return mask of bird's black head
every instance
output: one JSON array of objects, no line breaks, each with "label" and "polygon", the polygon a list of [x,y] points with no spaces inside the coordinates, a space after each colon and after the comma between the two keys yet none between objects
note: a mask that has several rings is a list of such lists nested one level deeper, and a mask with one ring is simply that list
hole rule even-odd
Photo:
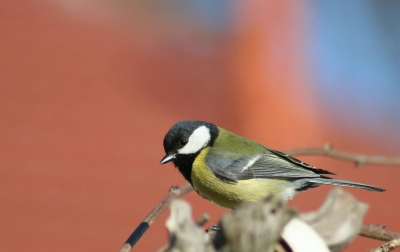
[{"label": "bird's black head", "polygon": [[185,121],[180,121],[174,125],[172,127],[165,136],[163,144],[166,155],[161,161],[161,165],[172,161],[188,181],[191,182],[190,178],[192,165],[199,152],[206,147],[214,145],[213,144],[218,135],[218,127],[213,124],[202,121],[198,121],[184,120]]}]

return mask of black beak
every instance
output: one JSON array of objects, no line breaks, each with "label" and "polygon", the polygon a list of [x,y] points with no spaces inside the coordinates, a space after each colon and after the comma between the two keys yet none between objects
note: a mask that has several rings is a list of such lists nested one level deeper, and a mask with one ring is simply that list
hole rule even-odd
[{"label": "black beak", "polygon": [[165,164],[176,159],[177,154],[167,154],[165,157],[164,156],[160,162],[160,164]]}]

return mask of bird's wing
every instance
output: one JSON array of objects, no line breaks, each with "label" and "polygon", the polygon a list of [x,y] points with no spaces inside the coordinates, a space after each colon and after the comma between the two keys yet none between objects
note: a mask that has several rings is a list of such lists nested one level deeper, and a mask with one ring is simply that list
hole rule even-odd
[{"label": "bird's wing", "polygon": [[269,151],[278,156],[294,164],[318,174],[326,174],[335,175],[335,174],[329,171],[325,170],[312,166],[297,159],[279,151],[268,149]]},{"label": "bird's wing", "polygon": [[213,155],[211,152],[207,157],[206,162],[215,175],[217,177],[227,182],[233,183],[237,183],[238,180],[243,180],[255,178],[280,178],[287,179],[294,178],[292,179],[301,178],[316,178],[322,176],[318,174],[324,174],[326,171],[307,165],[296,159],[286,156],[282,156],[272,152],[267,154],[266,153],[238,158],[229,157],[225,158],[221,158],[221,155]]}]

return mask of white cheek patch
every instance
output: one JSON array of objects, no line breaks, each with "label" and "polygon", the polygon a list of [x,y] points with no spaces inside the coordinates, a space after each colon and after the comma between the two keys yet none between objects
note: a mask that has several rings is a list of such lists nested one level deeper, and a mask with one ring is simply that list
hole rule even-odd
[{"label": "white cheek patch", "polygon": [[188,142],[182,149],[178,150],[179,155],[180,154],[193,154],[199,151],[206,146],[209,142],[211,138],[210,131],[208,130],[210,129],[205,126],[200,126],[202,127],[197,128],[191,135],[188,140]]}]

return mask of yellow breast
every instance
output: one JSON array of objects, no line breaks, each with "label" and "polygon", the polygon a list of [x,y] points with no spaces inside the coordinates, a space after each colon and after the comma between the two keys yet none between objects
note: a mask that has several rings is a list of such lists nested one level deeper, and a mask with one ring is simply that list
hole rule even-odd
[{"label": "yellow breast", "polygon": [[205,148],[198,156],[193,164],[192,172],[191,176],[194,188],[201,196],[222,207],[233,209],[239,204],[243,202],[252,202],[259,201],[271,194],[277,197],[282,197],[282,193],[290,182],[284,180],[274,179],[257,179],[241,180],[235,184],[226,182],[216,177],[206,165],[205,159],[209,151],[209,148]]}]

